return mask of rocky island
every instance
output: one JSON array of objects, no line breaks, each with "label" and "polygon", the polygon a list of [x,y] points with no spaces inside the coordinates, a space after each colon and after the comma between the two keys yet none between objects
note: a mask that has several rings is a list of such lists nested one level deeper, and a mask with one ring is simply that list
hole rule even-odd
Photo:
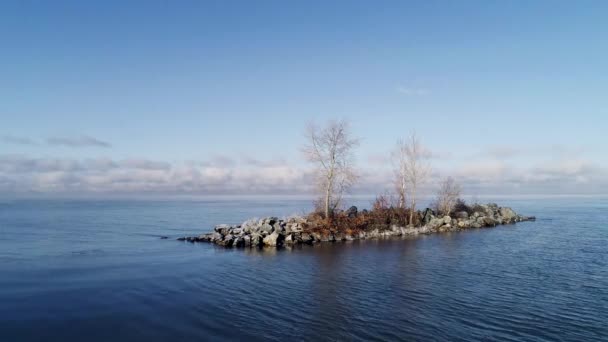
[{"label": "rocky island", "polygon": [[372,239],[439,233],[491,227],[535,220],[535,216],[521,216],[509,207],[500,207],[496,204],[491,203],[483,205],[478,204],[471,206],[460,204],[459,210],[450,215],[441,216],[431,209],[416,212],[416,224],[404,225],[403,217],[408,214],[391,207],[375,207],[371,210],[359,210],[354,206],[344,211],[337,212],[331,220],[326,220],[314,213],[307,216],[295,216],[282,219],[275,217],[248,220],[239,225],[222,224],[215,226],[214,231],[197,236],[179,237],[178,241],[213,243],[220,246],[249,248],[264,247],[278,247],[291,245]]}]

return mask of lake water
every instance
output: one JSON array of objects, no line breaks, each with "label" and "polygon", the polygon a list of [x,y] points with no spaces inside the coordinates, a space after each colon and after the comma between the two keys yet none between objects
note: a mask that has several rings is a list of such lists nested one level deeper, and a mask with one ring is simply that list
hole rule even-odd
[{"label": "lake water", "polygon": [[[463,341],[478,340],[589,341],[608,340],[608,198],[495,199],[499,204],[511,206],[520,214],[537,216],[537,222],[406,239],[341,243],[276,250],[223,249],[212,245],[177,242],[172,238],[207,231],[216,223],[238,223],[251,216],[285,215],[303,212],[311,207],[308,200],[103,200],[30,200],[0,201],[0,341],[115,341],[270,340],[436,340]],[[172,237],[161,241],[160,235]]]}]

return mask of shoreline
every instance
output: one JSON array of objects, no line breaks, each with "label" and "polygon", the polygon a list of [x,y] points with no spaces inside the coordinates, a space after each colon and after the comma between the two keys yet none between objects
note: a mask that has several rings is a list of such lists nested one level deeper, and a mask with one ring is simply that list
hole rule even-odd
[{"label": "shoreline", "polygon": [[214,227],[213,232],[202,234],[198,236],[188,236],[177,238],[177,240],[194,243],[211,243],[228,248],[246,248],[279,247],[306,244],[310,245],[320,243],[424,235],[484,228],[490,228],[535,220],[535,216],[521,216],[509,207],[500,207],[496,204],[491,203],[484,205],[477,205],[467,211],[457,212],[451,215],[440,216],[435,214],[430,208],[416,213],[420,222],[417,226],[388,223],[364,223],[359,225],[355,223],[373,215],[373,211],[364,210],[360,212],[354,206],[340,213],[343,221],[341,226],[329,226],[311,216],[294,216],[282,219],[275,217],[268,217],[260,219],[250,219],[239,225],[220,224]]}]

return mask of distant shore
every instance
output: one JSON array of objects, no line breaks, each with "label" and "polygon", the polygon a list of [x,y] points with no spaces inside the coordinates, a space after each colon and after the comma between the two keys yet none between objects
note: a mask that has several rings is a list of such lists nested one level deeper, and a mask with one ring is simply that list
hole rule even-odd
[{"label": "distant shore", "polygon": [[212,243],[225,247],[255,248],[264,247],[278,247],[303,244],[373,239],[457,231],[493,227],[527,221],[535,221],[535,216],[521,216],[509,207],[501,207],[494,203],[484,205],[464,206],[450,215],[440,216],[431,209],[416,212],[417,224],[413,225],[400,224],[402,213],[397,209],[391,207],[360,211],[354,206],[344,211],[340,211],[328,221],[315,213],[304,216],[294,216],[282,219],[275,217],[248,220],[239,225],[219,224],[211,232],[196,236],[179,237],[178,241]]}]

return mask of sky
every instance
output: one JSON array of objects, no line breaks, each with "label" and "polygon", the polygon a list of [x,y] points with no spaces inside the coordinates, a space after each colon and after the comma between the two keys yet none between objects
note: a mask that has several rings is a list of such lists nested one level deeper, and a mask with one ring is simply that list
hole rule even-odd
[{"label": "sky", "polygon": [[0,1],[0,196],[45,195],[178,194],[301,194],[310,192],[310,168],[299,151],[305,142],[304,129],[309,122],[324,123],[332,119],[348,119],[354,135],[362,139],[355,156],[361,177],[353,193],[373,194],[391,190],[390,152],[397,140],[415,131],[432,153],[433,178],[425,188],[431,193],[438,178],[454,176],[468,194],[608,194],[608,57],[608,1],[135,1]]}]

